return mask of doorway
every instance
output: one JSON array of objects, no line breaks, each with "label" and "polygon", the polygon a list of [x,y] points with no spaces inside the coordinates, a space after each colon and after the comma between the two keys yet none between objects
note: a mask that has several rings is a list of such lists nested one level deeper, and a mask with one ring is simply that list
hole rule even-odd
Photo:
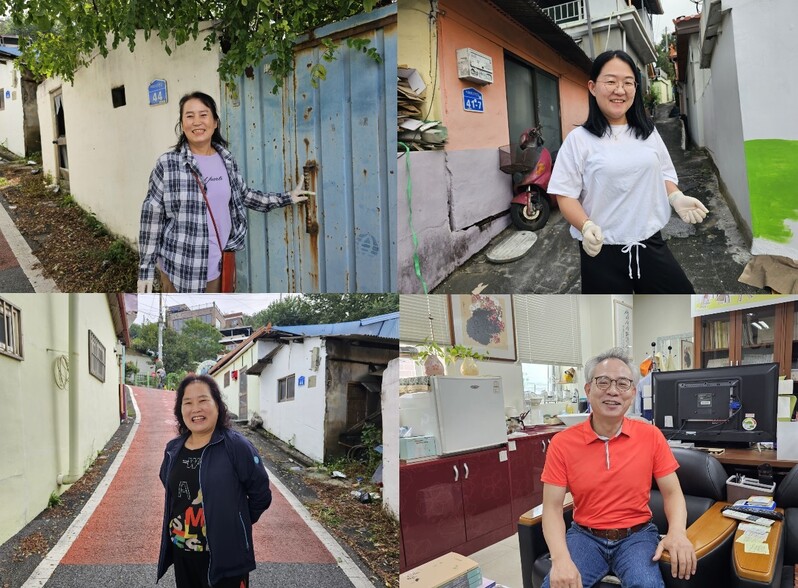
[{"label": "doorway", "polygon": [[69,171],[67,145],[65,121],[64,108],[61,89],[59,89],[52,93],[53,115],[53,122],[54,138],[52,142],[55,148],[55,153],[56,183],[60,184],[67,191],[69,191]]}]

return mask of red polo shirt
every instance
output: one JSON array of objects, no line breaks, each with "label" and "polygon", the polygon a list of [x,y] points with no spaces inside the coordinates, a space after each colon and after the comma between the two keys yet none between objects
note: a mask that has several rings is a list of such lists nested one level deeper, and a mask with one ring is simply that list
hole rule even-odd
[{"label": "red polo shirt", "polygon": [[660,430],[652,425],[640,421],[624,418],[620,434],[604,442],[593,430],[589,419],[556,434],[552,439],[547,451],[545,464],[541,478],[544,483],[568,488],[574,499],[574,520],[581,525],[599,529],[626,528],[647,521],[652,515],[649,506],[652,477],[661,478],[675,471],[679,465]]}]

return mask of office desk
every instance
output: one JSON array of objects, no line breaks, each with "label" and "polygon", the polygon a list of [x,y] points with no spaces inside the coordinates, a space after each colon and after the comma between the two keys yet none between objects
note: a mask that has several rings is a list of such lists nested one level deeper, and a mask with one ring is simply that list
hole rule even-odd
[{"label": "office desk", "polygon": [[790,460],[778,460],[776,450],[771,449],[759,451],[755,449],[749,449],[727,448],[723,454],[715,455],[716,459],[723,464],[755,467],[763,463],[768,463],[775,469],[789,469],[798,464],[798,461]]}]

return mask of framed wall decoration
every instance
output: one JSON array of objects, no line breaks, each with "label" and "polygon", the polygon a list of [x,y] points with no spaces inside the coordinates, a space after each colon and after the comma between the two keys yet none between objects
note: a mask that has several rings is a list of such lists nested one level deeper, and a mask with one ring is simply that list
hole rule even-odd
[{"label": "framed wall decoration", "polygon": [[698,366],[695,365],[694,344],[693,339],[682,339],[681,342],[680,349],[681,369],[694,369]]},{"label": "framed wall decoration", "polygon": [[614,345],[623,349],[630,354],[632,353],[633,315],[631,307],[622,301],[617,299],[613,299],[613,315],[614,337]]},{"label": "framed wall decoration", "polygon": [[491,360],[499,360],[516,361],[516,348],[513,309],[511,295],[474,294],[472,295],[451,295],[450,300],[452,339],[454,344],[465,345],[482,354],[488,355]]}]

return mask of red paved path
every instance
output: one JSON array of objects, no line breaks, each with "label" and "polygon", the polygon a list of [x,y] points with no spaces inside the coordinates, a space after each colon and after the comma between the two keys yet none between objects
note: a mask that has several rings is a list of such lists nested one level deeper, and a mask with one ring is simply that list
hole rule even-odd
[{"label": "red paved path", "polygon": [[[82,565],[103,564],[156,564],[158,557],[164,497],[164,489],[158,477],[166,443],[177,434],[173,414],[174,392],[134,387],[133,391],[141,413],[140,426],[125,458],[108,491],[61,563]],[[257,562],[334,563],[334,558],[276,488],[272,485],[273,503],[254,527],[255,554]]]},{"label": "red paved path", "polygon": [[20,266],[16,258],[2,232],[0,232],[0,270],[3,270]]}]

